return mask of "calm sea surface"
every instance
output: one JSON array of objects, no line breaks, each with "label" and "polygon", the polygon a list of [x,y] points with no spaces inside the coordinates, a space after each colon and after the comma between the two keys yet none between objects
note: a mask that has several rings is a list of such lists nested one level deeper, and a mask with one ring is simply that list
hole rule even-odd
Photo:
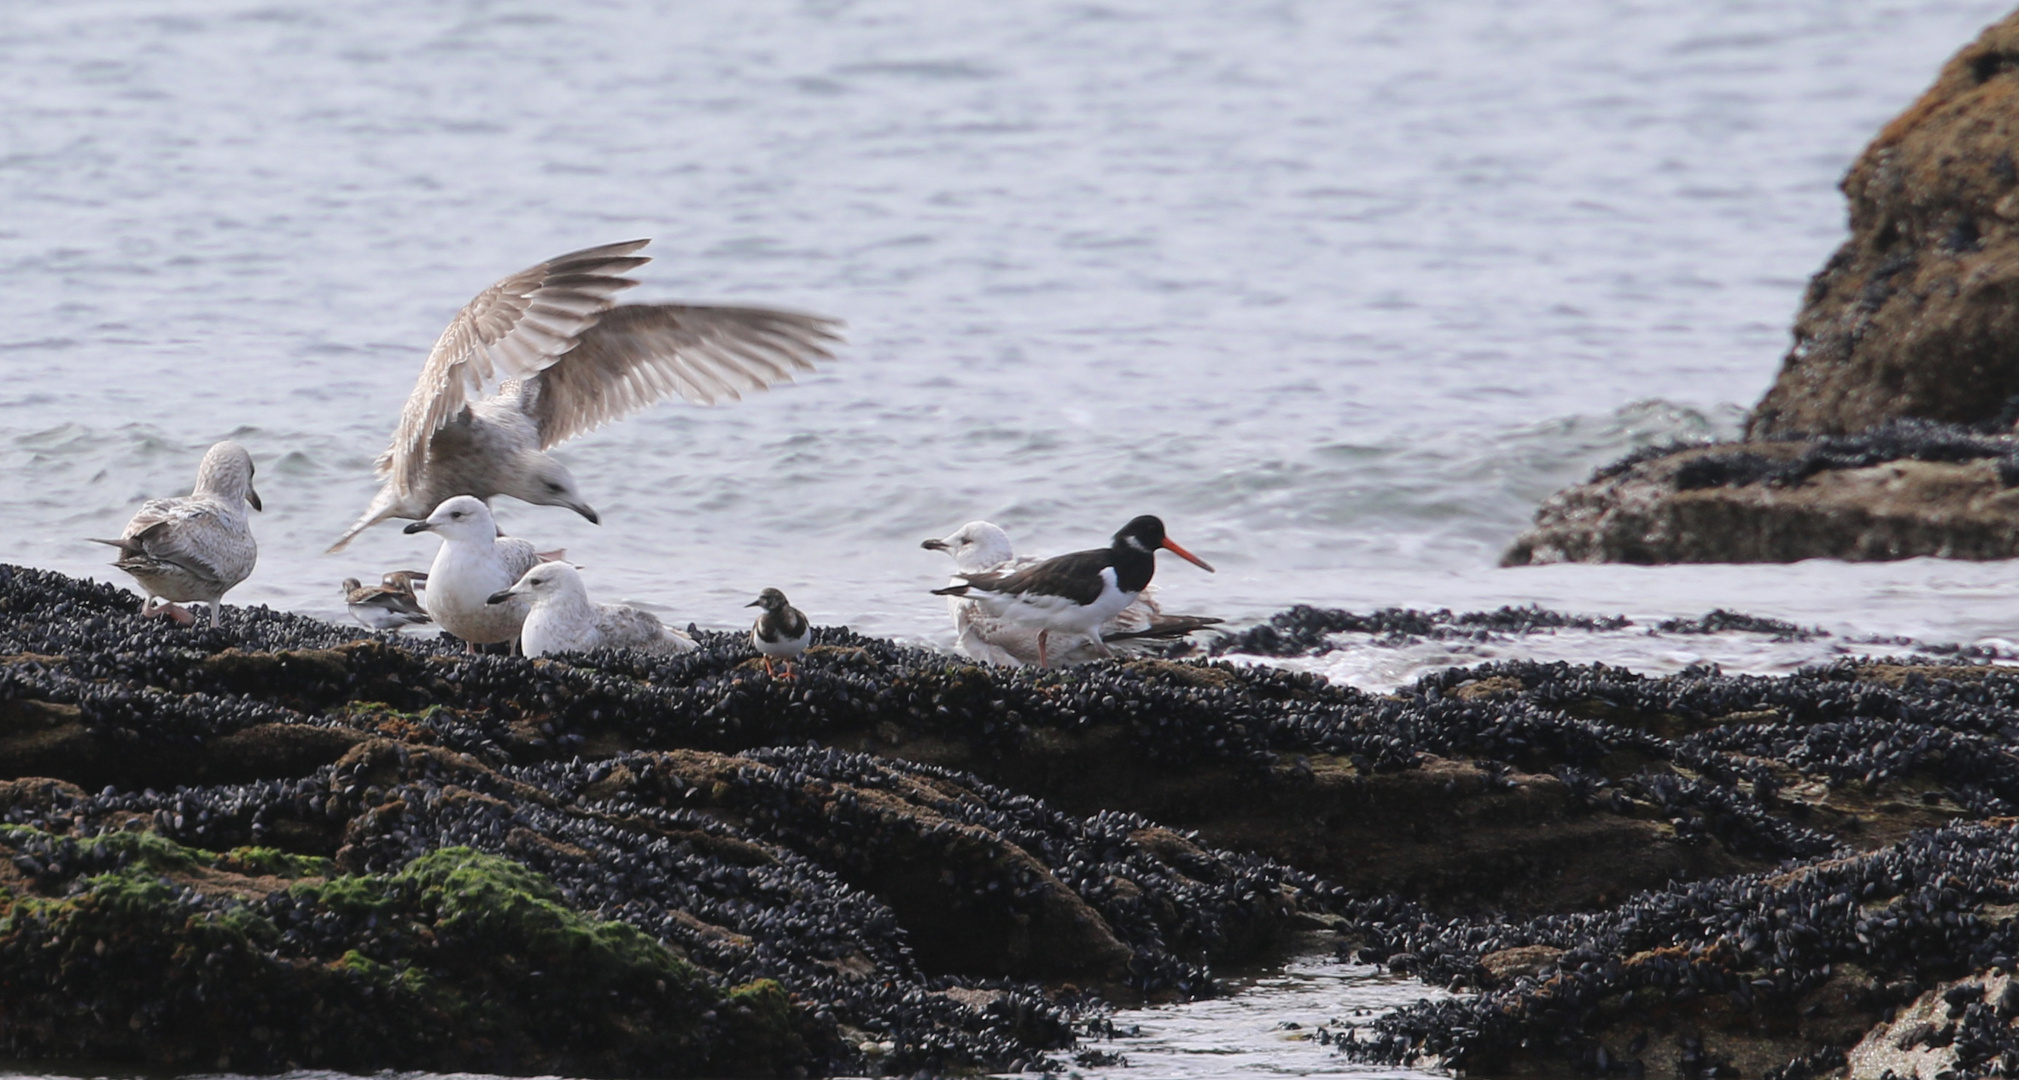
[{"label": "calm sea surface", "polygon": [[[2019,635],[2010,566],[1966,563],[1498,570],[1495,558],[1541,497],[1636,444],[1730,432],[1774,374],[1804,282],[1844,237],[1839,178],[1861,146],[2005,5],[1987,0],[1700,2],[1589,0],[1022,3],[156,2],[0,4],[0,207],[0,530],[5,560],[121,580],[84,536],[113,534],[143,498],[186,491],[204,446],[228,435],[250,446],[260,466],[259,571],[230,598],[341,618],[337,581],[429,562],[435,544],[381,526],[339,557],[320,554],[375,490],[369,471],[433,337],[468,296],[506,273],[565,250],[629,237],[657,237],[635,299],[745,300],[845,318],[852,338],[841,360],[798,385],[714,411],[669,403],[562,449],[605,524],[500,500],[508,530],[569,551],[600,597],[645,602],[684,624],[740,626],[749,597],[775,584],[823,623],[942,642],[944,559],[916,542],[987,516],[1036,553],[1094,546],[1134,513],[1155,512],[1220,574],[1169,561],[1160,580],[1171,608],[1251,619],[1294,604],[1479,608],[1514,602],[1645,618],[1733,607],[1857,634],[1998,645]],[[1704,658],[1769,671],[1854,646],[1655,636],[1633,631],[1391,655],[1350,650],[1313,666],[1369,686],[1489,655],[1570,655],[1663,670]]]}]

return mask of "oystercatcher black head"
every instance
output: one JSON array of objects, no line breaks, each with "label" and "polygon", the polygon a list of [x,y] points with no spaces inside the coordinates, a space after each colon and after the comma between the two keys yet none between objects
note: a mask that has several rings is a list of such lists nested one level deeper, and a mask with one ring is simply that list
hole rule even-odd
[{"label": "oystercatcher black head", "polygon": [[[1112,543],[1118,552],[1126,547],[1135,551],[1153,554],[1159,548],[1170,550],[1209,572],[1216,572],[1212,566],[1169,539],[1166,535],[1164,523],[1158,517],[1151,515],[1142,515],[1133,519],[1114,535]],[[1144,579],[1144,585],[1150,580],[1147,574]]]}]

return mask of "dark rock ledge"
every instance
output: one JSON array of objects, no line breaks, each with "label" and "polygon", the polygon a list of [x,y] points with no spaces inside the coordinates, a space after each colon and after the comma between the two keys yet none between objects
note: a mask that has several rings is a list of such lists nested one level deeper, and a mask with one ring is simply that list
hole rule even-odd
[{"label": "dark rock ledge", "polygon": [[1791,562],[1809,558],[1878,561],[1928,556],[1977,560],[2019,558],[2019,438],[1927,421],[1896,420],[1859,435],[1645,449],[1597,471],[1589,481],[1551,495],[1537,510],[1534,524],[1513,541],[1501,561],[1508,566],[1567,562],[1682,563],[1713,562]]},{"label": "dark rock ledge", "polygon": [[[1713,948],[1715,927],[1684,900],[1762,890],[1849,860],[1903,860],[1929,837],[1996,837],[2019,798],[2019,675],[1985,666],[1842,665],[1778,679],[1729,678],[1707,669],[1654,680],[1596,666],[1506,664],[1442,673],[1395,695],[1369,695],[1278,669],[1142,660],[1064,672],[996,671],[828,628],[794,680],[769,680],[731,634],[686,657],[470,658],[437,642],[397,642],[262,609],[229,609],[219,630],[140,621],[130,594],[37,571],[0,567],[0,1050],[24,1060],[67,1058],[237,1070],[418,1068],[596,1076],[947,1072],[1029,1065],[1069,1049],[1109,1002],[1211,995],[1214,967],[1257,960],[1316,935],[1443,982],[1506,979],[1523,995],[1563,956],[1632,958],[1646,934]],[[1489,1065],[1586,1059],[1609,1036],[1580,1011],[1577,1028],[1479,1027],[1500,1041],[1436,1041],[1400,1017],[1356,1054],[1443,1053]],[[1916,947],[1859,962],[1880,983],[1953,977],[1984,958],[1971,940],[1944,954]],[[1990,928],[2004,887],[1966,876],[1934,890]],[[1551,612],[1448,617],[1385,613],[1398,626],[1551,624]],[[1799,1027],[1755,1056],[1808,1054],[1841,1041]],[[1838,905],[1801,918],[1840,936],[1871,913]],[[1721,1054],[1720,1029],[1680,1012],[1668,1024]],[[1923,936],[1951,911],[1914,907],[1886,917]],[[1753,979],[1808,978],[1793,953]]]}]

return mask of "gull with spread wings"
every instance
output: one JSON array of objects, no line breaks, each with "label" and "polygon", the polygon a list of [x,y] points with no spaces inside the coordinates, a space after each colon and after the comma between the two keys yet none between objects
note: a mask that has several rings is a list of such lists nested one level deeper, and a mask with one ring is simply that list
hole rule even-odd
[{"label": "gull with spread wings", "polygon": [[436,340],[390,444],[375,464],[383,485],[362,516],[328,551],[339,551],[366,528],[392,518],[426,519],[440,503],[460,494],[485,500],[504,494],[530,503],[568,507],[595,523],[599,517],[581,496],[569,471],[547,449],[673,395],[704,406],[765,389],[831,357],[841,326],[834,319],[759,307],[613,303],[613,295],[638,283],[621,275],[650,261],[637,254],[650,240],[634,240],[565,254],[506,278],[474,297]]}]

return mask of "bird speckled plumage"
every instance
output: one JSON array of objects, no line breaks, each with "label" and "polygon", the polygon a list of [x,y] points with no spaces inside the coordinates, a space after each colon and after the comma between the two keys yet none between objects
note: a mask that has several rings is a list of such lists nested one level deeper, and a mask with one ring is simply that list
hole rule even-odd
[{"label": "bird speckled plumage", "polygon": [[422,518],[453,495],[469,495],[485,501],[502,494],[537,504],[564,506],[598,522],[567,469],[545,450],[673,395],[704,406],[765,389],[832,357],[829,346],[838,341],[839,322],[816,316],[767,308],[668,304],[615,305],[612,296],[638,283],[621,275],[650,261],[636,253],[650,241],[636,240],[575,251],[513,274],[478,294],[458,313],[436,342],[402,412],[400,423],[375,466],[383,485],[359,520],[328,550],[339,551],[364,529],[391,518]]},{"label": "bird speckled plumage", "polygon": [[[1100,642],[1084,637],[1063,642],[1056,634],[1048,641],[1047,658],[1056,667],[1084,663],[1104,658],[1114,645],[1123,648],[1173,640],[1224,621],[1216,617],[1166,614],[1155,597],[1155,585],[1145,585],[1135,600],[1100,626]],[[945,598],[957,632],[957,647],[971,658],[1007,667],[1038,664],[1037,629],[990,613],[976,598],[949,595]],[[956,576],[949,584],[959,585],[964,575],[986,573],[1005,574],[1041,563],[1040,557],[1016,555],[1005,531],[991,522],[979,520],[967,523],[946,537],[923,540],[921,547],[945,552],[955,560]]]},{"label": "bird speckled plumage", "polygon": [[[169,611],[186,620],[176,602],[203,602],[210,606],[212,625],[217,625],[222,596],[249,576],[257,563],[257,546],[251,533],[247,509],[263,508],[253,484],[254,465],[249,453],[238,442],[224,441],[211,446],[202,460],[194,489],[189,496],[149,500],[132,516],[118,540],[94,539],[121,551],[113,565],[133,576],[148,595],[141,614]],[[157,609],[156,599],[167,602]]]},{"label": "bird speckled plumage", "polygon": [[591,602],[577,568],[563,562],[547,562],[528,570],[514,585],[489,597],[490,604],[504,604],[520,598],[530,607],[521,629],[522,649],[528,658],[562,653],[585,652],[599,648],[628,649],[661,654],[695,651],[698,646],[690,637],[664,626],[655,615],[631,606]]},{"label": "bird speckled plumage", "polygon": [[405,626],[425,624],[431,621],[420,599],[425,589],[426,573],[402,570],[384,574],[380,585],[364,586],[355,578],[344,579],[342,587],[350,613],[363,625],[380,630],[396,630]]}]

